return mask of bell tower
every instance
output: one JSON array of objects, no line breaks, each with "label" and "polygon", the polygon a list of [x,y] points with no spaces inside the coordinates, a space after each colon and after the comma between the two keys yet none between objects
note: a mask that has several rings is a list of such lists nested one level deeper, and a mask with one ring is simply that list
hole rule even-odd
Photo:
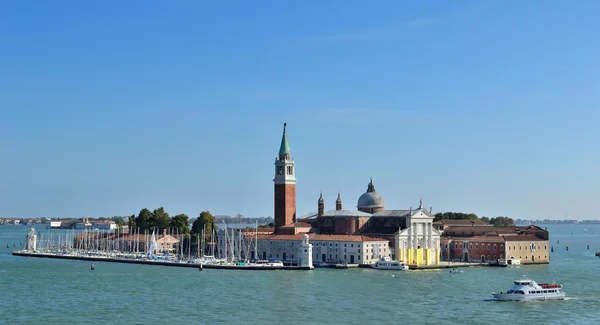
[{"label": "bell tower", "polygon": [[274,196],[274,209],[275,233],[281,233],[279,228],[283,226],[290,225],[296,222],[296,191],[295,164],[292,158],[286,132],[286,122],[284,125],[283,134],[278,157],[275,161]]}]

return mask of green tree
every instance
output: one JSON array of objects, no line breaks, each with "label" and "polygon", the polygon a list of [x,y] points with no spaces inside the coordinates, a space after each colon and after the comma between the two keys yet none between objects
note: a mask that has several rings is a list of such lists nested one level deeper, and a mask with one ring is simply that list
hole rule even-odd
[{"label": "green tree", "polygon": [[185,214],[180,214],[173,216],[170,220],[170,227],[174,229],[177,233],[182,234],[187,234],[190,232],[189,225],[189,217]]},{"label": "green tree", "polygon": [[142,233],[145,231],[150,231],[152,226],[151,223],[153,216],[152,212],[146,208],[145,208],[141,210],[140,211],[136,219],[135,218],[135,223]]},{"label": "green tree", "polygon": [[202,233],[203,229],[205,229],[205,234],[209,237],[212,231],[217,229],[216,224],[216,218],[208,211],[203,211],[193,223],[192,228],[192,233],[197,234]]},{"label": "green tree", "polygon": [[477,215],[472,213],[470,214],[463,213],[459,212],[446,212],[442,213],[439,213],[435,214],[434,221],[442,220],[477,220],[478,216]]},{"label": "green tree", "polygon": [[113,220],[115,220],[116,228],[116,232],[122,232],[123,227],[124,223],[122,218],[120,217],[117,218]]},{"label": "green tree", "polygon": [[514,221],[512,218],[500,216],[498,217],[492,218],[490,221],[491,224],[495,226],[514,226]]},{"label": "green tree", "polygon": [[132,233],[133,233],[136,227],[136,219],[135,215],[132,215],[128,217],[128,222],[129,232]]},{"label": "green tree", "polygon": [[155,209],[152,213],[152,215],[150,225],[158,230],[158,232],[162,232],[164,229],[168,229],[170,223],[170,219],[169,214],[165,211],[163,207],[159,207],[161,208]]}]

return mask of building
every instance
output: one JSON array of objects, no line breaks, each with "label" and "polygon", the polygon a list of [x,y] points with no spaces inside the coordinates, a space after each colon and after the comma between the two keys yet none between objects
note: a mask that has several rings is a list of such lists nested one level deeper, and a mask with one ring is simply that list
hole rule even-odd
[{"label": "building", "polygon": [[[338,193],[335,210],[326,211],[322,192],[317,203],[318,212],[309,214],[301,218],[297,218],[296,203],[296,166],[291,154],[285,123],[278,156],[275,160],[274,195],[274,229],[272,233],[254,234],[251,229],[238,230],[238,235],[227,232],[219,232],[219,245],[221,256],[246,256],[258,256],[262,258],[277,258],[291,263],[298,259],[297,248],[306,233],[312,245],[312,261],[334,261],[353,264],[373,264],[378,258],[389,257],[404,260],[413,265],[429,265],[439,263],[440,247],[440,231],[434,228],[432,210],[423,208],[422,200],[418,209],[386,210],[384,198],[376,192],[372,179],[368,184],[367,191],[358,198],[356,210],[343,210],[342,194]],[[254,246],[247,244],[251,242],[254,237]],[[227,242],[228,248],[224,250]]]},{"label": "building", "polygon": [[489,263],[493,263],[500,259],[511,257],[520,259],[522,264],[540,264],[549,263],[550,259],[549,250],[549,236],[547,231],[536,226],[521,227],[517,226],[503,227],[495,227],[480,221],[475,223],[470,220],[444,220],[435,222],[435,228],[445,227],[441,239],[441,259],[445,260]]}]

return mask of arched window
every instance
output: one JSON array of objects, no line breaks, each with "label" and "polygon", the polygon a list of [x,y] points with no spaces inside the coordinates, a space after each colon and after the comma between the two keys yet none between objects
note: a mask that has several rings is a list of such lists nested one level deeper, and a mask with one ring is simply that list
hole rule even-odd
[{"label": "arched window", "polygon": [[332,226],[332,221],[330,219],[326,219],[325,221],[324,219],[323,226],[327,226],[326,227]]}]

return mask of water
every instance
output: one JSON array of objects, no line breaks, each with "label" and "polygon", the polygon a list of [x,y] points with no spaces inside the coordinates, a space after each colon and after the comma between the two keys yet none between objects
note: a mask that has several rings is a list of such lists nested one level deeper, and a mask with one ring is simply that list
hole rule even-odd
[{"label": "water", "polygon": [[[205,270],[201,273],[197,269],[95,262],[95,271],[90,271],[90,262],[19,257],[11,255],[13,242],[23,242],[27,226],[0,226],[0,324],[282,324],[496,324],[500,323],[579,324],[596,324],[600,322],[600,282],[598,273],[600,258],[594,256],[595,250],[600,250],[600,225],[549,225],[551,245],[555,247],[549,265],[523,266],[515,268],[472,267],[463,269],[464,273],[451,273],[447,270],[397,272],[362,269],[319,269],[312,271],[245,271]],[[489,300],[491,291],[504,291],[512,285],[511,281],[524,275],[540,282],[555,281],[563,284],[568,299],[563,301],[517,302],[497,302]]]}]

